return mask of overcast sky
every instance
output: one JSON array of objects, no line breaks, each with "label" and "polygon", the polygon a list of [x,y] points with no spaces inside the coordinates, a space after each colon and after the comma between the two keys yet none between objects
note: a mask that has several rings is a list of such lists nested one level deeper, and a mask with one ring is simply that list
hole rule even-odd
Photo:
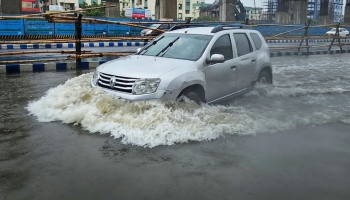
[{"label": "overcast sky", "polygon": [[[242,2],[244,6],[253,7],[254,5],[254,0],[241,0],[241,2]],[[255,0],[256,6],[257,7],[262,7],[262,0]],[[213,0],[205,0],[207,4],[208,3],[212,3],[215,1]]]}]

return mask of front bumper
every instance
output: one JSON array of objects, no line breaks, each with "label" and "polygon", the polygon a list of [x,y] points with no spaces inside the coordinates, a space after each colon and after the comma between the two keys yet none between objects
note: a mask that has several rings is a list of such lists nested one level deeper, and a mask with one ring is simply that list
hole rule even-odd
[{"label": "front bumper", "polygon": [[[157,99],[161,101],[175,101],[177,97],[177,90],[161,90],[157,89],[156,92],[149,94],[135,95],[126,93],[118,92],[115,91],[110,89],[100,87],[101,88],[105,91],[121,99],[130,100],[130,101],[147,100]],[[93,84],[92,79],[90,82],[91,87],[96,88],[94,87],[99,87],[97,86]]]}]

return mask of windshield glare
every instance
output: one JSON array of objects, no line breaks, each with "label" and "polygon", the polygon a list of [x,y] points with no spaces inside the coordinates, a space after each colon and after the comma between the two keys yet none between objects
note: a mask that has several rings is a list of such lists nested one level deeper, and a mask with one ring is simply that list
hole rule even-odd
[{"label": "windshield glare", "polygon": [[162,24],[153,24],[149,27],[153,28],[157,28]]},{"label": "windshield glare", "polygon": [[170,43],[176,40],[168,49],[159,55],[162,57],[180,59],[191,60],[193,61],[198,59],[203,53],[205,49],[212,37],[211,35],[206,35],[182,34],[163,34],[164,37],[157,41],[157,43],[150,47],[146,50],[142,50],[139,54],[141,55],[156,56]]}]

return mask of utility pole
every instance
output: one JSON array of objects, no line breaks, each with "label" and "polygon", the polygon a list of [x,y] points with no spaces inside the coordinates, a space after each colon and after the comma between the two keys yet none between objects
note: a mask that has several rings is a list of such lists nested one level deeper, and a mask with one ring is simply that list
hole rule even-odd
[{"label": "utility pole", "polygon": [[75,24],[75,38],[76,58],[76,69],[79,70],[81,69],[81,47],[82,29],[82,14],[79,14],[75,13],[75,17],[77,17]]},{"label": "utility pole", "polygon": [[257,21],[256,8],[256,4],[255,0],[254,1],[254,7],[255,17]]}]

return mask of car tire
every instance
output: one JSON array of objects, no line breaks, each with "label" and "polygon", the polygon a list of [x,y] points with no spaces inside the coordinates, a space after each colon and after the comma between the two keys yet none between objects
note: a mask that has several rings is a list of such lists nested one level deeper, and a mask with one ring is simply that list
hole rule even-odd
[{"label": "car tire", "polygon": [[196,104],[200,105],[202,104],[202,100],[201,99],[197,93],[193,92],[189,91],[191,92],[187,92],[179,96],[178,101],[181,102],[185,102],[183,101],[185,100],[180,97],[184,96],[190,100],[195,102]]},{"label": "car tire", "polygon": [[261,71],[263,72],[260,72],[257,82],[259,83],[266,84],[271,84],[271,78],[267,72],[265,71]]}]

